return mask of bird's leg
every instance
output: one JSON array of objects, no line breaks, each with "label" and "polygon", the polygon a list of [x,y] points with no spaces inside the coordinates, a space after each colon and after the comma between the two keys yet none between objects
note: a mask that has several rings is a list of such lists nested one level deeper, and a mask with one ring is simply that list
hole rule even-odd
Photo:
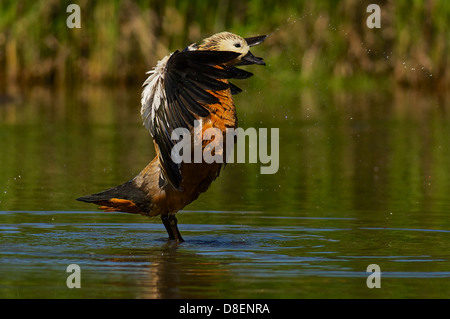
[{"label": "bird's leg", "polygon": [[170,241],[171,240],[175,240],[178,242],[182,242],[184,241],[178,229],[177,224],[177,220],[175,216],[176,215],[169,214],[165,214],[167,215],[161,215],[161,219],[168,233]]},{"label": "bird's leg", "polygon": [[173,232],[170,226],[169,214],[165,214],[167,215],[161,215],[161,219],[164,225],[169,236],[170,241],[171,240],[175,239]]},{"label": "bird's leg", "polygon": [[179,242],[184,242],[184,240],[181,235],[178,229],[177,224],[177,220],[175,215],[169,215],[170,225],[171,228],[176,241]]}]

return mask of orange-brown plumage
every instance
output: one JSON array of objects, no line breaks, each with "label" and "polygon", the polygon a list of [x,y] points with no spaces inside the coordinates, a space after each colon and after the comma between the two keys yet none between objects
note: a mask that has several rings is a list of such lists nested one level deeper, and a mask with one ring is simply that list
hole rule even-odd
[{"label": "orange-brown plumage", "polygon": [[[251,73],[235,68],[235,64],[263,64],[262,59],[254,57],[249,51],[249,47],[264,42],[265,36],[244,39],[228,32],[223,32],[206,39],[198,46],[190,46],[182,52],[177,51],[159,62],[145,83],[142,98],[142,113],[145,126],[149,129],[154,141],[156,156],[135,178],[123,184],[99,193],[83,197],[77,200],[98,204],[104,211],[118,211],[153,216],[160,215],[171,240],[183,241],[178,229],[175,214],[198,197],[201,193],[205,192],[220,173],[223,163],[219,162],[208,163],[204,161],[197,163],[193,161],[176,164],[169,155],[170,149],[174,144],[169,135],[176,127],[188,127],[193,141],[199,137],[194,136],[193,120],[202,120],[202,135],[210,128],[218,129],[222,134],[222,145],[226,145],[226,128],[237,128],[237,119],[232,94],[239,93],[240,89],[230,83],[229,78],[249,78]],[[215,140],[202,140],[202,150]],[[216,148],[215,152],[224,152],[224,149]]]}]

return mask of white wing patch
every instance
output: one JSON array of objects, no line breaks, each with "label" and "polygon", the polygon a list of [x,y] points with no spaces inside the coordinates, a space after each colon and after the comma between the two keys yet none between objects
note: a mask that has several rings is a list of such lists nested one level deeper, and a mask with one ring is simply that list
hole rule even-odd
[{"label": "white wing patch", "polygon": [[146,73],[150,75],[143,84],[144,88],[141,97],[141,114],[144,126],[150,131],[153,137],[152,128],[154,127],[155,115],[160,107],[165,107],[166,100],[166,96],[164,86],[164,81],[166,64],[170,57],[170,54],[159,61],[155,67],[150,71]]}]

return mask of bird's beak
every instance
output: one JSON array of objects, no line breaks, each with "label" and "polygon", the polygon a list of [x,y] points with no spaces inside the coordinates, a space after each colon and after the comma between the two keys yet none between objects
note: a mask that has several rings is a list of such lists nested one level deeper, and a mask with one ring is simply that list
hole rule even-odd
[{"label": "bird's beak", "polygon": [[242,56],[241,62],[240,62],[236,65],[250,65],[252,64],[265,65],[265,63],[262,58],[254,56],[250,51],[243,57]]},{"label": "bird's beak", "polygon": [[[241,60],[237,65],[248,65],[252,64],[265,65],[265,63],[262,58],[256,57],[249,51]],[[253,46],[260,44],[267,38],[267,35],[261,35],[263,36],[258,36],[246,38],[245,39],[247,43],[250,47]]]},{"label": "bird's beak", "polygon": [[261,44],[267,37],[267,35],[261,35],[263,36],[259,36],[246,38],[245,39],[247,43],[250,47],[253,46]]}]

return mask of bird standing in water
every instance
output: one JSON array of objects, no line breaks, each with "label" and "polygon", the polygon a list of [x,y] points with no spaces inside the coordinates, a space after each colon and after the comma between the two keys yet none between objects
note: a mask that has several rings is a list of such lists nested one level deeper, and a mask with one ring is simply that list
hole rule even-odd
[{"label": "bird standing in water", "polygon": [[[172,138],[172,132],[178,128],[186,128],[193,136],[195,120],[202,122],[201,133],[210,128],[218,129],[223,133],[222,146],[226,138],[226,128],[237,128],[237,117],[232,95],[242,91],[227,80],[232,79],[246,79],[254,74],[234,66],[254,64],[265,65],[262,58],[255,57],[250,51],[250,47],[262,43],[266,36],[246,38],[227,32],[221,32],[207,38],[200,44],[191,44],[182,51],[176,51],[160,60],[152,71],[148,72],[149,76],[143,85],[141,100],[141,113],[145,127],[150,131],[156,151],[156,157],[133,179],[121,185],[95,194],[82,197],[77,200],[100,205],[99,209],[155,216],[159,214],[171,240],[184,241],[177,227],[176,213],[197,198],[201,193],[205,192],[219,174],[224,163],[196,161],[176,163],[171,156],[171,150],[175,144]],[[203,150],[211,141],[202,141]]]}]

